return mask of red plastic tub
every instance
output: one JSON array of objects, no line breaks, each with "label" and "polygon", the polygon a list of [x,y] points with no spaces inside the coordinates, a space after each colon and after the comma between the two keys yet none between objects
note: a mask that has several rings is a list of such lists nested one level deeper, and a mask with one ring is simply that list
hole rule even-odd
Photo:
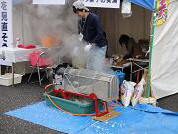
[{"label": "red plastic tub", "polygon": [[20,48],[28,49],[32,49],[36,48],[36,45],[31,44],[33,45],[24,45],[22,44],[17,46]]}]

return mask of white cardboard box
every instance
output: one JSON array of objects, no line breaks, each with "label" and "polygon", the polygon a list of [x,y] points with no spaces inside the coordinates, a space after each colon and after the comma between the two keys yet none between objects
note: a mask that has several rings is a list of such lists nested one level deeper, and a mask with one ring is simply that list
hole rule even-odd
[{"label": "white cardboard box", "polygon": [[[12,85],[12,73],[7,73],[4,75],[0,75],[0,85],[8,86]],[[22,75],[20,74],[14,74],[14,84],[16,84],[21,83],[22,79]]]}]

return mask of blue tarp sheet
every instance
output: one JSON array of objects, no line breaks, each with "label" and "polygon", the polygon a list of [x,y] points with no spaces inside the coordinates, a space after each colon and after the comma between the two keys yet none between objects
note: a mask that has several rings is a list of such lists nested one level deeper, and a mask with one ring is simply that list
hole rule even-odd
[{"label": "blue tarp sheet", "polygon": [[153,10],[154,2],[154,0],[130,0],[131,2],[132,3],[133,3],[140,6],[149,10]]},{"label": "blue tarp sheet", "polygon": [[65,114],[55,108],[48,107],[44,101],[15,110],[5,113],[7,115],[13,116],[27,121],[47,127],[51,129],[72,134],[115,134],[119,133],[128,134],[178,134],[178,113],[147,105],[138,105],[135,107],[128,107],[126,108],[122,106],[117,107],[116,111],[121,112],[121,116],[119,116],[106,122],[100,122],[90,119],[90,117],[76,117]]}]

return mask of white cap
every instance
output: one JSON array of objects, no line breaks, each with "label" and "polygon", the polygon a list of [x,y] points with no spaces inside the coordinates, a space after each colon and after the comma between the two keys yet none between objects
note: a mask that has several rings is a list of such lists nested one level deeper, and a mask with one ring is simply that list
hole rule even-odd
[{"label": "white cap", "polygon": [[73,3],[73,7],[75,7],[75,9],[83,9],[87,11],[89,11],[89,10],[84,4],[82,0],[78,0]]}]

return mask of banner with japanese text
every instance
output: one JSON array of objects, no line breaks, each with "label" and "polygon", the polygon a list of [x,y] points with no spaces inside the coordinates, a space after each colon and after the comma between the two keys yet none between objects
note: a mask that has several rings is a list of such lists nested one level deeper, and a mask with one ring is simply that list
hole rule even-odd
[{"label": "banner with japanese text", "polygon": [[41,4],[54,5],[64,5],[65,4],[65,0],[33,0],[33,4]]},{"label": "banner with japanese text", "polygon": [[88,7],[96,7],[111,8],[120,8],[120,0],[83,0],[84,4]]},{"label": "banner with japanese text", "polygon": [[1,21],[0,34],[0,47],[10,47],[14,46],[12,44],[13,37],[12,26],[12,0],[0,0],[0,12],[1,16],[0,21]]}]

